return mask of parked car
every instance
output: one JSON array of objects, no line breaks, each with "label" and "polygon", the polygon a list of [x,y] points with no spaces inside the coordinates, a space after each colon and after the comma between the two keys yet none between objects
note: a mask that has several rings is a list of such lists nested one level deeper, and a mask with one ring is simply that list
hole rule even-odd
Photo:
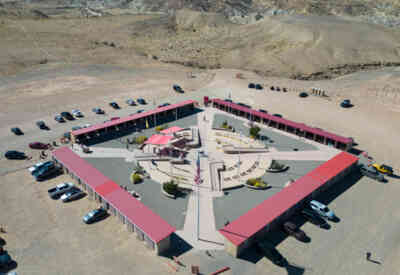
[{"label": "parked car", "polygon": [[75,110],[71,110],[73,111],[71,112],[73,116],[78,117],[83,117],[83,115],[80,110],[76,109],[73,109]]},{"label": "parked car", "polygon": [[383,174],[392,175],[393,173],[393,168],[387,165],[383,164],[381,164],[375,163],[371,165],[379,172]]},{"label": "parked car", "polygon": [[28,168],[28,171],[33,175],[34,172],[39,170],[41,168],[46,165],[51,165],[48,163],[53,163],[52,161],[48,161],[46,162],[41,162],[37,163],[34,165]]},{"label": "parked car", "polygon": [[83,192],[78,188],[72,188],[72,189],[63,194],[60,198],[62,201],[63,202],[67,202],[78,199],[84,196],[86,194]]},{"label": "parked car", "polygon": [[136,113],[141,113],[145,111],[146,110],[141,109],[139,110],[137,110]]},{"label": "parked car", "polygon": [[287,88],[283,88],[282,91],[283,92],[287,92]]},{"label": "parked car", "polygon": [[326,220],[322,218],[312,210],[305,208],[300,213],[309,221],[313,224],[325,229],[329,229],[330,227]]},{"label": "parked car", "polygon": [[41,167],[44,163],[45,162],[39,162],[37,163],[32,166],[28,168],[28,170],[31,174],[37,169]]},{"label": "parked car", "polygon": [[87,224],[90,224],[95,222],[107,216],[108,215],[107,212],[104,208],[99,208],[91,211],[83,217],[83,222]]},{"label": "parked car", "polygon": [[8,151],[4,154],[5,158],[10,159],[25,159],[28,157],[25,154],[25,153],[13,150],[9,151]]},{"label": "parked car", "polygon": [[256,90],[262,90],[263,88],[261,84],[256,84],[255,87]]},{"label": "parked car", "polygon": [[35,178],[36,177],[41,173],[43,172],[41,171],[47,170],[53,168],[54,168],[55,164],[51,161],[47,161],[49,162],[46,162],[42,165],[33,171],[32,174]]},{"label": "parked car", "polygon": [[93,126],[90,124],[85,124],[81,127],[83,128],[87,128]]},{"label": "parked car", "polygon": [[59,184],[57,186],[48,190],[48,192],[49,196],[53,199],[57,199],[58,198],[65,193],[69,191],[75,187],[73,183],[67,182]]},{"label": "parked car", "polygon": [[322,217],[331,220],[335,219],[335,215],[333,211],[331,210],[324,204],[315,200],[313,200],[309,202],[309,204],[310,208],[320,215]]},{"label": "parked car", "polygon": [[169,103],[164,103],[159,105],[158,104],[158,108],[165,107],[171,104]]},{"label": "parked car", "polygon": [[173,86],[173,90],[179,93],[184,93],[184,90],[178,85],[174,84]]},{"label": "parked car", "polygon": [[72,114],[68,112],[61,112],[61,113],[60,115],[64,118],[68,120],[72,120],[76,119],[72,116]]},{"label": "parked car", "polygon": [[47,130],[48,128],[48,127],[45,123],[44,121],[37,121],[36,124],[37,125],[39,129]]},{"label": "parked car", "polygon": [[58,122],[60,123],[65,122],[65,119],[60,115],[56,115],[54,119]]},{"label": "parked car", "polygon": [[248,86],[248,88],[253,89],[255,88],[255,84],[253,83],[249,83]]},{"label": "parked car", "polygon": [[350,100],[351,99],[344,99],[340,104],[340,106],[344,108],[348,108],[353,106]]},{"label": "parked car", "polygon": [[259,109],[258,111],[264,113],[269,113],[267,111],[263,109]]},{"label": "parked car", "polygon": [[234,102],[230,99],[224,99],[224,101],[232,103]]},{"label": "parked car", "polygon": [[116,109],[120,109],[120,106],[115,102],[110,102],[109,104],[112,108]]},{"label": "parked car", "polygon": [[61,168],[57,166],[53,165],[48,165],[50,166],[43,167],[38,170],[38,171],[33,173],[34,176],[37,181],[41,181],[51,176],[59,174],[61,172]]},{"label": "parked car", "polygon": [[120,117],[111,117],[110,120],[111,121],[120,119]]},{"label": "parked car", "polygon": [[105,112],[100,108],[93,108],[92,111],[96,114],[104,114]]},{"label": "parked car", "polygon": [[283,116],[280,114],[274,113],[276,114],[271,114],[276,117],[282,118]]},{"label": "parked car", "polygon": [[[7,268],[13,263],[12,259],[6,250],[5,250],[0,247],[0,269]],[[3,274],[7,274],[5,273],[0,273]],[[10,274],[9,272],[8,274]]]},{"label": "parked car", "polygon": [[258,242],[256,245],[256,251],[259,253],[264,255],[275,264],[281,267],[287,266],[288,262],[287,261],[279,252],[275,247],[271,245],[266,242]]},{"label": "parked car", "polygon": [[23,135],[24,134],[20,128],[16,127],[12,128],[11,127],[11,132],[12,132],[16,135]]},{"label": "parked car", "polygon": [[291,222],[288,221],[283,224],[283,228],[285,232],[291,236],[295,237],[297,240],[305,242],[303,241],[306,241],[308,239],[306,235],[297,225],[292,222]]},{"label": "parked car", "polygon": [[383,174],[379,173],[377,169],[376,168],[372,166],[368,166],[364,165],[365,166],[360,167],[360,171],[362,175],[369,177],[376,180],[380,182],[385,182],[385,178],[384,178]]},{"label": "parked car", "polygon": [[299,93],[299,97],[306,98],[304,97],[308,97],[308,93],[304,92],[300,92],[302,93]]},{"label": "parked car", "polygon": [[135,106],[136,104],[136,103],[133,99],[130,99],[126,100],[126,103],[131,106]]},{"label": "parked car", "polygon": [[275,90],[279,92],[280,90],[280,88],[279,87],[275,87]]},{"label": "parked car", "polygon": [[33,143],[29,143],[29,147],[32,149],[38,149],[45,150],[49,148],[49,144],[47,144],[40,142],[31,142]]},{"label": "parked car", "polygon": [[270,88],[271,91],[274,91],[275,89],[274,85],[273,87],[272,85]]},{"label": "parked car", "polygon": [[146,99],[140,98],[138,98],[137,101],[138,103],[144,105],[148,103],[144,100]]},{"label": "parked car", "polygon": [[74,131],[78,130],[83,128],[80,126],[74,126],[70,129],[73,131]]}]

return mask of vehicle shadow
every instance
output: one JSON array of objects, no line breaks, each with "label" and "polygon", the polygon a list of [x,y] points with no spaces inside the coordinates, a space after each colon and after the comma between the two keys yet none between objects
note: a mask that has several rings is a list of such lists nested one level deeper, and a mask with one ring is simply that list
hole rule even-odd
[{"label": "vehicle shadow", "polygon": [[5,240],[1,237],[0,238],[0,247],[3,246],[5,246],[7,244]]},{"label": "vehicle shadow", "polygon": [[288,264],[285,268],[287,272],[288,275],[300,275],[304,274],[305,270],[305,268],[303,267],[297,266],[290,263],[288,263]]},{"label": "vehicle shadow", "polygon": [[387,175],[387,177],[388,177],[396,179],[400,179],[400,175],[393,174],[391,175]]},{"label": "vehicle shadow", "polygon": [[5,274],[17,268],[18,267],[18,263],[16,261],[12,260],[13,261],[6,266],[2,267],[0,267],[0,272],[1,272],[0,274],[4,273]]}]

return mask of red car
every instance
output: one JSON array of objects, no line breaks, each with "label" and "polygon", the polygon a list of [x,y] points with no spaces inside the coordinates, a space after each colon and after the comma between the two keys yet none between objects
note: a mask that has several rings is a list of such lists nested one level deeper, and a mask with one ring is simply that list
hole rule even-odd
[{"label": "red car", "polygon": [[32,142],[34,143],[30,143],[29,146],[32,149],[47,149],[49,148],[49,144],[45,144],[40,142]]},{"label": "red car", "polygon": [[110,120],[112,121],[120,119],[120,117],[112,117]]}]

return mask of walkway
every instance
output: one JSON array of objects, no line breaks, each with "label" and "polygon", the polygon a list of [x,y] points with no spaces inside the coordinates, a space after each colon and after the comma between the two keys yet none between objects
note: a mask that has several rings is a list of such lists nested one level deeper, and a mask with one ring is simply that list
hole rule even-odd
[{"label": "walkway", "polygon": [[[208,119],[212,119],[213,115],[208,115],[207,108],[206,111],[198,114],[198,125],[202,146],[198,151],[204,151],[205,155],[200,157],[201,182],[199,187],[195,188],[195,191],[191,193],[188,204],[185,222],[183,230],[175,232],[177,234],[196,249],[224,249],[223,244],[224,240],[222,236],[216,229],[214,212],[213,207],[213,198],[224,194],[223,193],[212,191],[210,176],[210,160],[212,152],[208,150],[207,132],[212,130],[211,129],[212,122]],[[203,118],[205,114],[207,120],[206,122]]]}]

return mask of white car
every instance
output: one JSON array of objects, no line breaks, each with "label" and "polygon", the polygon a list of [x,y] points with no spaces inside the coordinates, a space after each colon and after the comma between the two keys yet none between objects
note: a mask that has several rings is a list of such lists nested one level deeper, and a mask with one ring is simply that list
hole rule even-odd
[{"label": "white car", "polygon": [[34,165],[28,168],[28,170],[31,174],[32,173],[37,169],[45,163],[43,162],[39,162]]},{"label": "white car", "polygon": [[60,184],[55,187],[48,190],[48,193],[51,198],[56,199],[57,199],[62,195],[74,188],[74,184],[69,182],[64,183]]},{"label": "white car", "polygon": [[83,128],[87,128],[93,126],[90,124],[86,124],[81,127]]},{"label": "white car", "polygon": [[75,109],[73,110],[71,111],[73,112],[71,112],[73,116],[78,117],[83,117],[83,115],[79,110]]},{"label": "white car", "polygon": [[83,197],[84,193],[80,189],[76,188],[72,188],[71,190],[62,195],[60,199],[64,202],[72,201],[73,200],[77,199],[81,197]]},{"label": "white car", "polygon": [[326,218],[330,220],[333,220],[335,217],[335,215],[333,211],[329,209],[326,205],[319,202],[315,200],[311,200],[313,201],[310,201],[310,206],[312,210],[313,210],[321,216],[321,217]]}]

